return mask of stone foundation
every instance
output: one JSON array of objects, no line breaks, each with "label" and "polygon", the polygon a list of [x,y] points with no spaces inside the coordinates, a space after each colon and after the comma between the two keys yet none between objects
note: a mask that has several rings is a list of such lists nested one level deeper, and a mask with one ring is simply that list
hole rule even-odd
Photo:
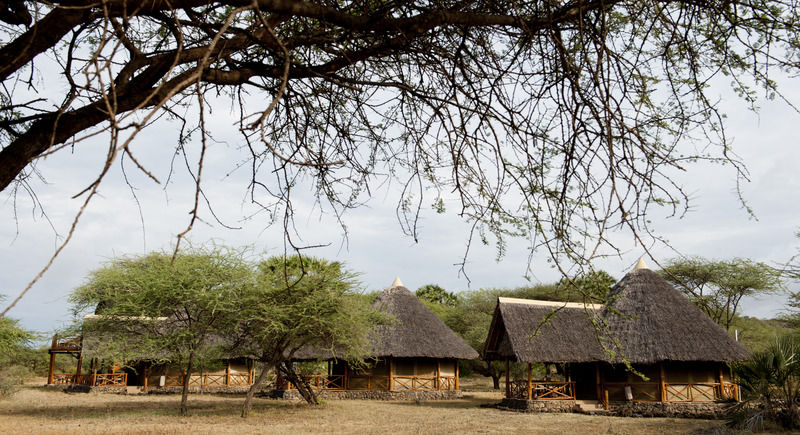
[{"label": "stone foundation", "polygon": [[597,408],[588,409],[572,400],[532,400],[504,398],[499,404],[493,406],[497,408],[520,412],[570,412],[599,414],[628,417],[661,417],[684,418],[715,419],[724,418],[726,411],[735,403],[729,402],[611,402],[608,410],[603,409],[599,404]]},{"label": "stone foundation", "polygon": [[[196,394],[245,394],[249,390],[250,386],[230,386],[221,385],[217,386],[189,386],[189,393]],[[166,386],[162,387],[156,386],[148,386],[148,394],[182,394],[182,386]]]},{"label": "stone foundation", "polygon": [[547,412],[552,413],[575,412],[581,412],[581,407],[573,400],[531,400],[510,398],[504,398],[496,407],[500,409],[505,409],[520,412]]},{"label": "stone foundation", "polygon": [[609,414],[612,415],[628,417],[669,417],[686,418],[719,419],[724,417],[726,410],[736,403],[732,402],[668,402],[664,403],[660,402],[612,402],[610,405]]},{"label": "stone foundation", "polygon": [[[77,384],[61,384],[57,385],[47,384],[43,387],[50,390],[62,391],[68,393],[91,393],[124,394],[130,394],[129,387],[125,386],[93,386]],[[249,386],[189,386],[189,393],[196,394],[244,394],[249,390]],[[131,389],[137,388],[135,394],[182,394],[182,386],[173,386],[157,387],[148,386],[148,392],[144,393],[143,387],[138,387],[130,386]],[[265,386],[261,392],[269,391]]]},{"label": "stone foundation", "polygon": [[[318,398],[326,400],[373,400],[396,401],[417,400],[421,401],[436,400],[444,400],[459,399],[463,397],[462,391],[458,390],[390,391],[362,390],[324,390],[319,392]],[[273,390],[269,393],[269,397],[279,399],[302,399],[297,390]]]}]

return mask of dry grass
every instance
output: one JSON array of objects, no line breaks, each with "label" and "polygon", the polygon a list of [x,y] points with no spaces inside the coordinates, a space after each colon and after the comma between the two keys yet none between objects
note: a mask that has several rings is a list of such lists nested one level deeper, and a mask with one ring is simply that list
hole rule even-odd
[{"label": "dry grass", "polygon": [[190,417],[182,418],[177,415],[180,397],[176,395],[132,396],[105,394],[68,394],[35,386],[28,386],[10,399],[0,401],[0,433],[94,433],[103,432],[126,433],[346,433],[532,433],[604,433],[627,434],[658,433],[682,433],[707,430],[720,426],[719,422],[701,420],[624,418],[592,416],[573,414],[525,414],[481,408],[479,404],[499,402],[500,394],[492,392],[466,392],[464,400],[425,402],[328,401],[321,406],[309,406],[301,403],[256,398],[252,417],[242,420],[238,415],[243,398],[238,396],[190,395]]}]

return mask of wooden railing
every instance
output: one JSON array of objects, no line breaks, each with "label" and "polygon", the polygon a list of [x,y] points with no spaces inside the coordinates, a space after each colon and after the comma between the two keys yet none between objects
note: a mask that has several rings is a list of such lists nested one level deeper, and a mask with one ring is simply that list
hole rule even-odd
[{"label": "wooden railing", "polygon": [[637,383],[615,382],[607,382],[602,384],[602,388],[612,399],[623,400],[627,400],[626,395],[625,388],[629,386],[632,399],[632,401],[661,401],[660,392],[660,384],[657,382],[641,382]]},{"label": "wooden railing", "polygon": [[111,373],[103,374],[99,373],[97,374],[83,374],[79,375],[73,374],[54,374],[53,379],[54,384],[66,385],[71,384],[97,386],[123,386],[127,385],[127,373]]},{"label": "wooden railing", "polygon": [[389,376],[358,375],[350,375],[346,382],[346,389],[353,390],[389,390]]},{"label": "wooden railing", "polygon": [[[711,402],[719,400],[731,399],[740,400],[738,384],[729,383],[664,383],[664,401],[669,402]],[[650,382],[630,383],[620,382],[610,382],[601,384],[604,399],[610,397],[608,400],[628,401],[624,388],[629,387],[632,398],[630,401],[661,401],[660,383]]]},{"label": "wooden railing", "polygon": [[[389,390],[389,376],[357,375],[352,375],[346,378],[342,375],[309,375],[302,378],[308,381],[310,387],[314,389],[343,390]],[[414,391],[427,390],[451,390],[456,388],[456,376],[427,377],[421,376],[392,376],[392,390],[401,391],[410,390]],[[290,381],[287,388],[292,389],[296,388]]]},{"label": "wooden railing", "polygon": [[[198,375],[191,375],[189,379],[189,386],[226,386],[226,378],[229,380],[227,385],[240,386],[246,386],[250,385],[250,378],[248,373],[214,374],[205,373]],[[165,386],[183,386],[183,376],[179,375],[165,375]]]},{"label": "wooden railing", "polygon": [[[533,381],[531,384],[531,400],[575,400],[575,383],[562,381]],[[515,380],[510,383],[511,398],[528,399],[528,380]]]}]

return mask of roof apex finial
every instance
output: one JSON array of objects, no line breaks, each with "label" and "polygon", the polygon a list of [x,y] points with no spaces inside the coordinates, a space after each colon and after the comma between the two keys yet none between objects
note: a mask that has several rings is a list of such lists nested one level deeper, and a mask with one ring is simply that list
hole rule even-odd
[{"label": "roof apex finial", "polygon": [[640,257],[634,268],[634,270],[645,269],[650,269],[644,261],[643,257]]},{"label": "roof apex finial", "polygon": [[391,287],[402,287],[403,285],[403,284],[399,277],[396,277],[391,285]]}]

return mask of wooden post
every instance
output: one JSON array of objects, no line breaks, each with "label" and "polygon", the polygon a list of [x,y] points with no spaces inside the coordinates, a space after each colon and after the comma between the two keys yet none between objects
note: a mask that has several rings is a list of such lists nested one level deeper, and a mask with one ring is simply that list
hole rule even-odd
[{"label": "wooden post", "polygon": [[661,402],[666,402],[667,400],[667,395],[665,379],[665,373],[664,366],[663,362],[660,362],[659,365],[660,373],[659,371],[660,385],[660,396]]},{"label": "wooden post", "polygon": [[145,363],[145,365],[143,369],[144,380],[143,381],[144,392],[147,393],[148,391],[148,387],[149,363]]},{"label": "wooden post", "polygon": [[455,366],[455,390],[459,390],[459,368],[458,361],[457,358],[454,362]]},{"label": "wooden post", "polygon": [[607,410],[609,409],[609,399],[608,390],[604,390],[604,409]]},{"label": "wooden post", "polygon": [[345,373],[344,374],[344,379],[345,389],[347,390],[351,389],[349,387],[349,365],[346,363],[345,362],[344,369]]},{"label": "wooden post", "polygon": [[437,361],[437,367],[435,385],[436,383],[436,389],[439,390],[441,389],[440,381],[441,377],[441,368],[440,366],[441,362],[438,358]]},{"label": "wooden post", "polygon": [[506,398],[511,398],[510,377],[509,379],[510,373],[509,361],[507,358],[505,361],[505,379],[506,383],[505,387],[506,391]]},{"label": "wooden post", "polygon": [[99,362],[97,358],[92,359],[92,381],[91,385],[96,387],[97,381],[97,376],[98,364]]},{"label": "wooden post", "polygon": [[720,365],[719,370],[719,395],[720,399],[725,399],[724,385],[724,381],[723,370],[722,365]]},{"label": "wooden post", "polygon": [[[55,354],[51,350],[50,355],[50,361],[48,375],[48,384],[53,384],[54,380],[54,372],[55,358]],[[55,343],[55,336],[53,340]]]},{"label": "wooden post", "polygon": [[389,391],[393,391],[393,375],[394,371],[393,358],[389,356],[389,385],[388,389]]},{"label": "wooden post", "polygon": [[82,352],[78,355],[78,359],[75,377],[75,383],[78,384],[80,383],[80,379],[82,368],[82,361],[83,363],[82,356]]},{"label": "wooden post", "polygon": [[601,382],[601,376],[600,363],[596,361],[596,383],[597,397],[598,401],[602,401],[603,399],[602,395]]},{"label": "wooden post", "polygon": [[226,386],[230,386],[230,372],[231,366],[230,359],[228,359],[227,362],[226,369],[225,384]]},{"label": "wooden post", "polygon": [[253,371],[254,369],[251,367],[248,372],[248,385],[252,385]]},{"label": "wooden post", "polygon": [[527,400],[532,400],[532,364],[528,362],[528,366],[527,393]]}]

